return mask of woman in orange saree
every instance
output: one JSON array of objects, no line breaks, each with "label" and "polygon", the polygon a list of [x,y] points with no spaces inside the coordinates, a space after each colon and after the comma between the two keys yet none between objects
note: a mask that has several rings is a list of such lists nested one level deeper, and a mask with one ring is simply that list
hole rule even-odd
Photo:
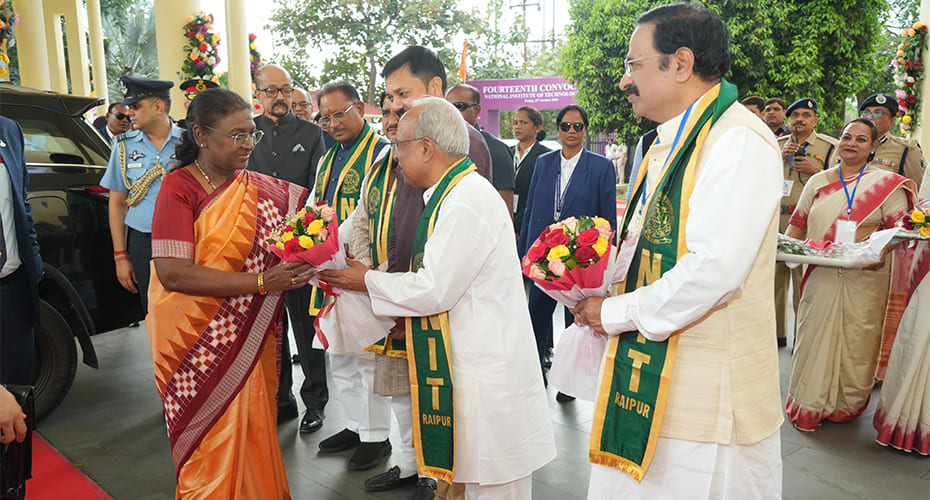
[{"label": "woman in orange saree", "polygon": [[221,89],[203,91],[192,101],[187,117],[188,129],[178,150],[180,168],[165,178],[156,205],[153,227],[153,278],[149,290],[150,310],[145,322],[152,349],[156,384],[162,399],[177,479],[177,499],[290,499],[290,495],[276,432],[276,399],[280,358],[283,291],[306,285],[309,275],[299,275],[309,268],[303,264],[280,263],[265,241],[274,226],[306,197],[305,188],[245,170],[254,144],[262,138],[250,118],[249,107],[237,94]]},{"label": "woman in orange saree", "polygon": [[[868,407],[880,345],[891,276],[890,266],[883,263],[871,269],[849,269],[808,265],[803,280],[786,410],[795,427],[803,431],[814,431],[823,420],[842,422],[857,418]],[[806,183],[796,210],[791,218],[787,235],[794,238],[839,241],[845,231],[849,240],[862,241],[877,230],[892,227],[914,204],[915,184],[908,178],[868,166],[867,159],[877,146],[877,131],[871,121],[860,117],[845,126],[837,148],[841,161],[839,166],[817,174]]]}]

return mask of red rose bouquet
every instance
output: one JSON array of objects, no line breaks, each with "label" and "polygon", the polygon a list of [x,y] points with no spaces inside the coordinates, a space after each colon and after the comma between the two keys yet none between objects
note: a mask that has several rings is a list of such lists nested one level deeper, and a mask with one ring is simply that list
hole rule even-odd
[{"label": "red rose bouquet", "polygon": [[[616,247],[612,242],[613,230],[608,220],[598,217],[571,217],[547,227],[529,249],[522,262],[523,272],[546,294],[567,307],[573,308],[584,298],[605,295],[616,272]],[[563,332],[556,348],[548,382],[559,391],[586,400],[594,401],[598,384],[598,374],[608,339],[589,328],[572,324]]]},{"label": "red rose bouquet", "polygon": [[267,241],[272,245],[271,250],[285,261],[292,262],[302,262],[319,267],[332,260],[340,251],[338,240],[338,225],[335,220],[335,212],[333,208],[323,204],[315,206],[306,207],[294,214],[287,217]]}]

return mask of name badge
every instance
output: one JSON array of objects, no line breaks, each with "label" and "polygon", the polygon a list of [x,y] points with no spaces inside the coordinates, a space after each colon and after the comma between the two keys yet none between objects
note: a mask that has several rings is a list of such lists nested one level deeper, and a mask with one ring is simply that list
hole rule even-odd
[{"label": "name badge", "polygon": [[142,168],[144,164],[140,163],[129,163],[127,166],[127,168],[131,169],[138,168]]},{"label": "name badge", "polygon": [[793,180],[784,180],[783,183],[783,192],[782,196],[785,197],[789,197],[792,191],[794,182]]},{"label": "name badge", "polygon": [[857,228],[856,221],[844,220],[837,221],[835,243],[850,244],[855,242],[855,236]]}]

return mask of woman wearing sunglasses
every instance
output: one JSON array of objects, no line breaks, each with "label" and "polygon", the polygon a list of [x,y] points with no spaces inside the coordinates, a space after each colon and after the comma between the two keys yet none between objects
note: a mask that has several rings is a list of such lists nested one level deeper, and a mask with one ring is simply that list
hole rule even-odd
[{"label": "woman wearing sunglasses", "polygon": [[[522,257],[547,225],[572,216],[598,216],[610,221],[612,227],[616,230],[616,173],[612,162],[605,157],[587,150],[583,145],[588,125],[588,114],[582,107],[572,104],[561,109],[557,116],[558,134],[563,149],[541,154],[537,159],[527,196],[526,207],[518,242],[518,253]],[[529,308],[536,338],[540,362],[543,367],[545,351],[553,330],[552,317],[556,302],[535,287],[529,287]],[[573,316],[565,309],[565,327],[573,322]],[[561,402],[574,399],[560,394],[556,398]]]}]

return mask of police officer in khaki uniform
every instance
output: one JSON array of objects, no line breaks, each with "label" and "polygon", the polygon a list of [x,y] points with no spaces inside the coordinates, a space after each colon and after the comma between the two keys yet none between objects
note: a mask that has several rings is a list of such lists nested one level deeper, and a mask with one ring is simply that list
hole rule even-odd
[{"label": "police officer in khaki uniform", "polygon": [[[811,176],[834,164],[836,160],[835,153],[836,139],[827,135],[817,133],[814,129],[819,120],[817,116],[818,106],[817,102],[809,98],[801,98],[787,108],[787,114],[790,134],[779,138],[778,143],[782,150],[784,180],[779,225],[779,233],[785,233],[790,217],[794,211],[804,186]],[[777,262],[775,279],[776,327],[778,346],[787,346],[787,296],[789,281],[793,282],[792,289],[792,301],[795,312],[799,302],[801,275],[801,267],[789,270],[783,262]]]},{"label": "police officer in khaki uniform", "polygon": [[924,173],[925,165],[920,145],[916,141],[890,135],[889,132],[893,126],[898,109],[898,103],[892,95],[874,94],[865,99],[859,107],[859,116],[871,119],[874,123],[880,136],[879,145],[871,162],[875,166],[910,178],[920,187]]}]

